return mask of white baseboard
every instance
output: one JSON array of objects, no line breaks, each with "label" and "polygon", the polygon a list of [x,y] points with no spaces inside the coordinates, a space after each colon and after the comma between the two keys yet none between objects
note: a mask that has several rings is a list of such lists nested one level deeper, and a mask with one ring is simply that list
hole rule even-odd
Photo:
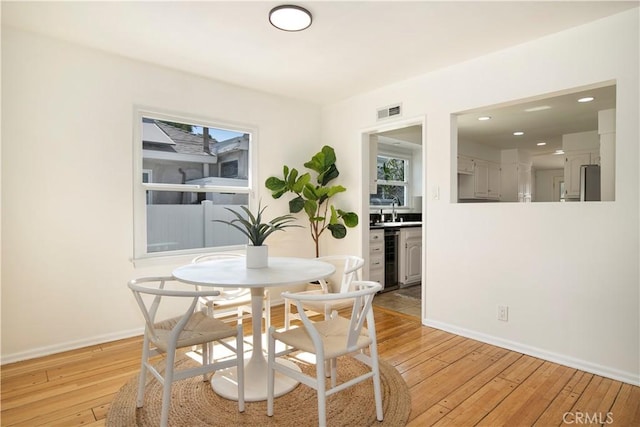
[{"label": "white baseboard", "polygon": [[[640,387],[640,376],[627,372],[564,355],[555,353],[520,343],[485,334],[446,323],[427,319],[421,320],[424,325],[510,350],[518,352],[608,378],[631,384]],[[131,330],[97,336],[85,339],[36,348],[32,350],[1,356],[0,365],[22,361],[62,352],[132,337],[141,335],[145,332],[142,327]],[[283,301],[275,301],[271,305],[279,305]]]},{"label": "white baseboard", "polygon": [[568,356],[547,351],[539,348],[533,347],[520,343],[485,334],[453,325],[428,319],[422,319],[423,325],[431,327],[482,342],[552,362],[608,378],[631,384],[636,386],[640,386],[640,376],[631,372],[627,372]]},{"label": "white baseboard", "polygon": [[[144,327],[140,328],[92,337],[86,339],[62,343],[50,346],[41,347],[26,351],[0,356],[0,365],[12,363],[41,357],[94,345],[102,344],[108,342],[128,338],[135,336],[140,336],[144,334]],[[281,305],[285,302],[282,298],[278,298],[271,301],[271,307]]]},{"label": "white baseboard", "polygon": [[0,365],[32,359],[62,352],[105,343],[107,342],[143,335],[145,328],[137,328],[132,330],[96,336],[81,340],[67,342],[54,345],[36,348],[28,351],[15,353],[1,356]]}]

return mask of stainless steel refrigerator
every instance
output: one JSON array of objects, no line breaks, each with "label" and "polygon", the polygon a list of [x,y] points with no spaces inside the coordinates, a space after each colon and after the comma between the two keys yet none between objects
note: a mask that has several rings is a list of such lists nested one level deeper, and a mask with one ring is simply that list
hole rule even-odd
[{"label": "stainless steel refrigerator", "polygon": [[601,197],[600,166],[598,165],[582,165],[580,171],[580,201],[600,201]]}]

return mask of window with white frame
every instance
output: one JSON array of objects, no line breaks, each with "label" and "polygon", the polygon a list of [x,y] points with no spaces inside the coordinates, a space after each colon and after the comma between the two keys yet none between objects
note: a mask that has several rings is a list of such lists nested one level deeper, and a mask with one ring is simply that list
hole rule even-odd
[{"label": "window with white frame", "polygon": [[370,206],[390,206],[395,202],[396,206],[403,207],[408,206],[409,183],[409,168],[410,158],[394,154],[393,155],[379,154],[377,157],[377,194],[370,194]]},{"label": "window with white frame", "polygon": [[240,206],[249,206],[251,179],[255,174],[252,170],[251,153],[254,130],[249,127],[231,126],[148,111],[138,111],[136,115],[136,145],[134,187],[135,258],[143,258],[147,256],[201,252],[205,248],[229,247],[244,244],[248,241],[240,232],[229,226],[215,220],[230,220],[235,218],[229,210],[241,211]]}]

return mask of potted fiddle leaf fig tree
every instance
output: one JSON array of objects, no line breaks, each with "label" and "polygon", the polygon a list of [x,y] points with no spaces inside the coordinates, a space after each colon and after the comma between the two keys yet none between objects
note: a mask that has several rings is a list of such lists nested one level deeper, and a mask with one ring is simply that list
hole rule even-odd
[{"label": "potted fiddle leaf fig tree", "polygon": [[[344,186],[330,184],[340,175],[336,163],[336,156],[333,148],[325,145],[321,150],[312,157],[310,161],[304,163],[304,167],[312,171],[301,174],[297,169],[283,166],[283,177],[269,177],[264,184],[272,193],[272,197],[277,199],[288,193],[292,193],[293,197],[289,202],[289,210],[292,214],[304,211],[308,219],[312,239],[315,245],[316,258],[319,256],[319,241],[322,234],[328,229],[334,239],[343,239],[347,233],[347,228],[352,228],[358,226],[358,215],[353,212],[345,211],[335,207],[332,203],[332,197],[347,190]],[[312,182],[312,172],[316,175]]]},{"label": "potted fiddle leaf fig tree", "polygon": [[259,202],[257,214],[254,215],[246,206],[239,206],[244,211],[244,215],[230,208],[225,208],[236,217],[230,221],[222,220],[214,220],[214,222],[218,222],[226,224],[233,227],[238,230],[248,238],[250,243],[246,247],[246,258],[247,268],[260,268],[267,267],[268,263],[268,246],[264,244],[266,238],[276,231],[282,231],[289,227],[302,227],[299,225],[291,224],[296,218],[291,214],[283,215],[275,218],[267,222],[263,222],[262,217],[266,207],[262,208]]}]

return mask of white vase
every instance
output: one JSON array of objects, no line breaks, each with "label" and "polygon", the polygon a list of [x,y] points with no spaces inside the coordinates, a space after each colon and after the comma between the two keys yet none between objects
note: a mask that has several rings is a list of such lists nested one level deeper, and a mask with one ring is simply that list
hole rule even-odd
[{"label": "white vase", "polygon": [[268,265],[268,246],[264,245],[260,246],[246,245],[246,268],[266,268]]}]

